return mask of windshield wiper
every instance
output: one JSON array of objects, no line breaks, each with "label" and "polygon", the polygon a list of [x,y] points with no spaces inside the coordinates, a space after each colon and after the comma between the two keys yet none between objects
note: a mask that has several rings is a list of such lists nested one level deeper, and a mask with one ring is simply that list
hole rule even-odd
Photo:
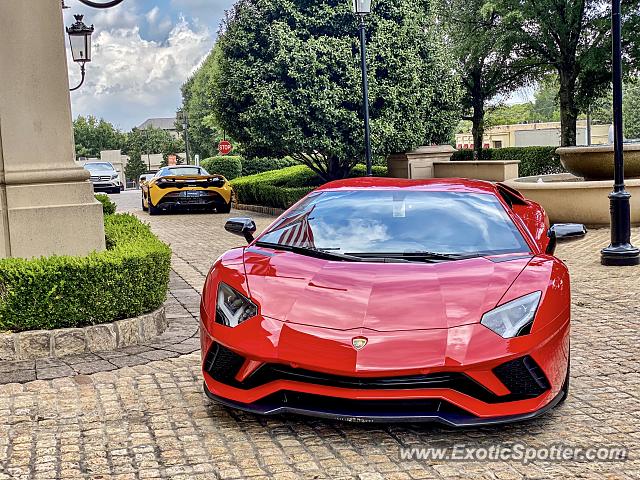
[{"label": "windshield wiper", "polygon": [[380,257],[374,256],[361,257],[348,254],[342,254],[322,249],[316,248],[295,246],[266,242],[256,242],[255,246],[285,251],[322,259],[342,261],[355,262],[391,263],[406,263],[410,261],[406,259],[389,257],[384,256]]},{"label": "windshield wiper", "polygon": [[407,261],[412,261],[416,262],[425,261],[437,261],[441,260],[446,261],[455,261],[481,257],[481,254],[461,254],[449,253],[429,252],[423,251],[425,252],[381,253],[350,253],[347,255],[363,258],[373,257],[378,258],[403,259]]}]

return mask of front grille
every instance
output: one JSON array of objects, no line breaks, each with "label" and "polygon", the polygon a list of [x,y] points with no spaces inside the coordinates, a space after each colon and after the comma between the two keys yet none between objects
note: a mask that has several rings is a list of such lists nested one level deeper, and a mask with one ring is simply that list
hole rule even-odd
[{"label": "front grille", "polygon": [[111,180],[111,176],[91,176],[91,178],[90,178],[92,182],[106,182]]},{"label": "front grille", "polygon": [[357,400],[332,397],[289,391],[282,391],[271,395],[259,401],[255,405],[271,408],[284,407],[294,410],[320,412],[333,416],[356,417],[377,417],[381,418],[399,415],[403,417],[442,417],[475,418],[468,412],[446,401],[437,399],[382,400]]},{"label": "front grille", "polygon": [[[348,389],[369,390],[451,389],[489,404],[494,404],[527,399],[538,396],[548,390],[548,386],[542,389],[522,388],[514,389],[496,371],[496,374],[512,393],[505,396],[498,396],[465,374],[457,372],[444,372],[422,375],[386,377],[348,377],[301,369],[279,364],[264,364],[244,381],[238,382],[235,378],[244,363],[245,358],[219,344],[214,344],[206,357],[204,370],[215,380],[238,389],[249,390],[278,380],[295,381],[303,383]],[[537,365],[536,377],[541,381],[539,374],[546,382],[546,378]],[[513,370],[509,363],[496,368],[503,370]],[[513,374],[509,378],[521,378]]]},{"label": "front grille", "polygon": [[493,372],[509,390],[511,394],[527,398],[536,397],[549,390],[550,386],[549,382],[543,371],[529,355],[503,364],[495,368]]}]

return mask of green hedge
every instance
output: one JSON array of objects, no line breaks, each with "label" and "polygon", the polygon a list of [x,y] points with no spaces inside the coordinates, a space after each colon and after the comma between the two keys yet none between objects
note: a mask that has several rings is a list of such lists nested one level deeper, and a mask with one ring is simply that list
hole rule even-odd
[{"label": "green hedge", "polygon": [[242,176],[248,176],[266,172],[275,170],[279,170],[288,167],[298,165],[299,163],[290,157],[286,157],[281,159],[267,158],[244,159],[242,163]]},{"label": "green hedge", "polygon": [[241,176],[243,167],[242,164],[243,159],[239,156],[217,156],[206,159],[201,162],[201,166],[208,172],[213,175],[221,175],[230,180],[232,180]]},{"label": "green hedge", "polygon": [[32,260],[16,259],[0,259],[0,331],[19,331],[73,327],[79,327],[110,322],[120,319],[133,317],[153,311],[162,305],[166,297],[168,287],[171,253],[169,247],[152,234],[149,228],[132,215],[118,214],[105,217],[105,232],[110,249],[83,257],[56,256]]},{"label": "green hedge", "polygon": [[[303,164],[278,170],[270,171],[255,175],[239,178],[231,182],[233,189],[240,204],[257,205],[278,208],[288,208],[324,182],[310,169]],[[359,164],[353,169],[352,176],[365,176],[365,168]],[[388,170],[384,167],[375,166],[373,175],[380,176],[386,176]]]},{"label": "green hedge", "polygon": [[[559,156],[555,152],[558,147],[507,147],[509,148],[491,149],[484,149],[480,160],[518,160],[521,162],[519,166],[519,175],[523,177],[562,173],[566,171],[561,165]],[[453,154],[452,160],[458,161],[473,160],[473,150],[460,150]]]},{"label": "green hedge", "polygon": [[103,212],[104,216],[111,215],[115,213],[117,208],[115,203],[111,201],[107,194],[96,194],[95,197],[103,206]]}]

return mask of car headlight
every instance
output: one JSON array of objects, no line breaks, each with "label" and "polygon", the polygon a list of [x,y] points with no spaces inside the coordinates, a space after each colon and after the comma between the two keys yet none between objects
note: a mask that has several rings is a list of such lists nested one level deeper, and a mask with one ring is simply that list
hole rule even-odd
[{"label": "car headlight", "polygon": [[532,324],[543,292],[537,291],[500,306],[482,316],[481,324],[504,338],[513,338],[528,333],[528,329]]},{"label": "car headlight", "polygon": [[216,322],[229,327],[236,327],[242,323],[258,314],[258,307],[249,299],[229,286],[221,282],[218,289],[216,312]]},{"label": "car headlight", "polygon": [[115,180],[118,179],[119,175],[116,173],[117,174],[112,174],[111,179],[111,180]]}]

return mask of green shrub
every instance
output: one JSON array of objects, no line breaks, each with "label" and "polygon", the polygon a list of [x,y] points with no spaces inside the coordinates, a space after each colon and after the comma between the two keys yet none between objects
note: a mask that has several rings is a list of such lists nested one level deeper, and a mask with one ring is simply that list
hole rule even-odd
[{"label": "green shrub", "polygon": [[242,167],[242,176],[249,176],[274,170],[278,170],[299,164],[299,163],[290,157],[286,157],[281,159],[267,158],[247,159],[243,160]]},{"label": "green shrub", "polygon": [[206,159],[201,162],[201,166],[211,174],[214,175],[221,175],[230,180],[240,177],[242,174],[242,157],[238,156],[217,156]]},{"label": "green shrub", "polygon": [[[521,162],[519,166],[519,173],[522,177],[543,175],[560,173],[564,173],[565,169],[561,165],[559,156],[555,152],[558,147],[507,147],[509,148],[491,149],[486,149],[482,151],[481,160],[496,160],[500,161],[509,160],[518,160]],[[473,160],[473,150],[460,150],[453,154],[452,160],[460,161],[469,160]]]},{"label": "green shrub", "polygon": [[[310,169],[303,164],[278,170],[272,171],[246,177],[239,178],[231,182],[233,189],[240,204],[257,205],[279,208],[288,208],[324,182]],[[356,177],[365,175],[365,166],[358,165],[353,169],[352,176]],[[384,167],[375,166],[373,175],[380,176],[386,176],[388,170]]]},{"label": "green shrub", "polygon": [[110,200],[107,194],[96,194],[95,197],[103,206],[103,212],[104,216],[111,215],[116,212],[116,204]]},{"label": "green shrub", "polygon": [[30,260],[20,259],[0,259],[0,330],[18,331],[88,326],[137,316],[158,309],[165,300],[168,287],[171,255],[171,250],[154,235],[147,226],[130,214],[118,214],[105,217],[105,231],[111,249],[81,257],[57,256]]}]

